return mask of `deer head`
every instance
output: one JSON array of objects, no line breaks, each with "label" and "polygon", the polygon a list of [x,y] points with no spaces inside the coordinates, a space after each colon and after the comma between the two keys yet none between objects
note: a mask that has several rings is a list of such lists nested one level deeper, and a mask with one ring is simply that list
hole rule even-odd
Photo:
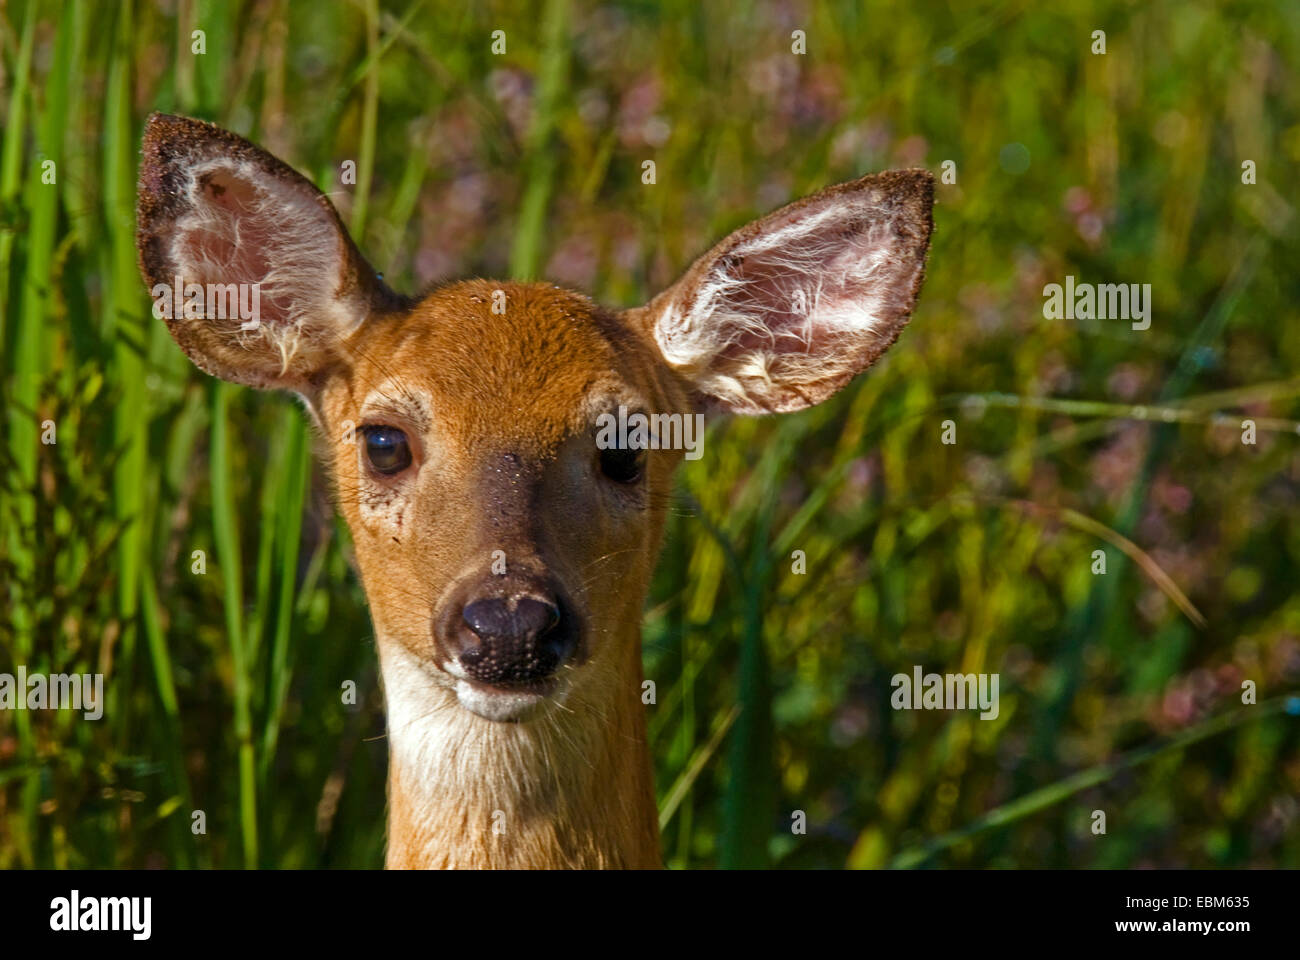
[{"label": "deer head", "polygon": [[[192,119],[154,114],[146,126],[139,184],[138,239],[142,272],[176,342],[201,369],[232,382],[299,393],[320,429],[321,455],[337,489],[373,617],[387,705],[390,745],[389,866],[651,866],[659,864],[657,824],[643,713],[639,621],[661,537],[671,477],[696,414],[794,412],[825,400],[873,362],[898,338],[919,292],[931,229],[932,177],[922,170],[888,172],[842,183],[778,210],[728,236],[644,307],[611,311],[577,293],[540,283],[458,282],[413,300],[391,292],[359,253],[327,198],[287,165],[233,134]],[[649,429],[606,432],[611,423],[634,424],[651,417]]]}]

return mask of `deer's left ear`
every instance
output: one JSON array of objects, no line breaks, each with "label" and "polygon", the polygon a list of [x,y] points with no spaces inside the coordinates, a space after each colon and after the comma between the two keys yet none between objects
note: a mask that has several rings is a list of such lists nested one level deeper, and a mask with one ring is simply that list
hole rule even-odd
[{"label": "deer's left ear", "polygon": [[840,184],[780,209],[730,235],[693,265],[684,277],[638,312],[669,366],[687,381],[703,405],[746,414],[796,411],[823,401],[876,360],[896,339],[908,319],[921,286],[932,225],[933,177],[925,170],[889,171]]}]

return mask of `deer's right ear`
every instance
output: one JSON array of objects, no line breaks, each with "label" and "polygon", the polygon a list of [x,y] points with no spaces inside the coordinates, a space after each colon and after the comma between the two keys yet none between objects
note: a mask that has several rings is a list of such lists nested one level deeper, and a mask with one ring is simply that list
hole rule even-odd
[{"label": "deer's right ear", "polygon": [[155,303],[154,314],[165,319],[175,340],[200,369],[224,379],[257,387],[303,390],[340,355],[341,346],[375,308],[396,300],[357,251],[329,200],[305,178],[279,160],[232,133],[202,121],[154,113],[146,125],[138,187],[137,236],[141,269]]}]

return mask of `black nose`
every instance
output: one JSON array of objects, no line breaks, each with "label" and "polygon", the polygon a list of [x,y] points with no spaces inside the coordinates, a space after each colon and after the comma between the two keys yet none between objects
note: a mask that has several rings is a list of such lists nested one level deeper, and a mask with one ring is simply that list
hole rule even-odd
[{"label": "black nose", "polygon": [[540,680],[553,675],[573,651],[574,644],[558,603],[531,597],[489,597],[471,601],[462,609],[462,620],[473,636],[465,636],[463,631],[459,662],[472,679],[488,684],[515,684]]}]

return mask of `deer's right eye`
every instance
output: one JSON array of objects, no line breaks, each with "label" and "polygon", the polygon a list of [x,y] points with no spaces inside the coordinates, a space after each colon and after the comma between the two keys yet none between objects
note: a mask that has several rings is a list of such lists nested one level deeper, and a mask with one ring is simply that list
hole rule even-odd
[{"label": "deer's right eye", "polygon": [[389,475],[398,473],[410,466],[412,459],[409,444],[403,431],[392,426],[369,426],[362,428],[366,449],[366,455],[372,467],[381,474]]}]

